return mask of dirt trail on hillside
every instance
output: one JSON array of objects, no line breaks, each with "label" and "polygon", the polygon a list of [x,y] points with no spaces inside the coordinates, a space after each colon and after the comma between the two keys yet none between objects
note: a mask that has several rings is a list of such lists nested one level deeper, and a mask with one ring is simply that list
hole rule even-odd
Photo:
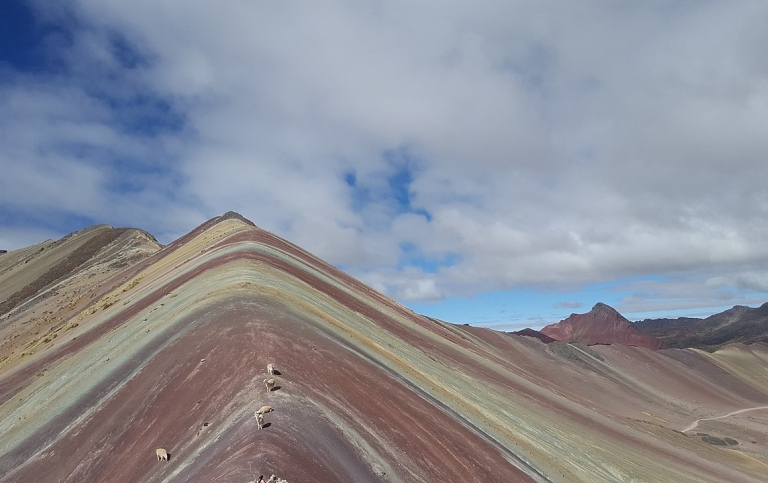
[{"label": "dirt trail on hillside", "polygon": [[768,406],[762,406],[756,407],[743,409],[732,412],[725,415],[715,417],[698,419],[686,428],[681,431],[684,433],[692,430],[698,426],[699,422],[704,421],[721,419],[729,417],[738,414],[755,410],[768,409]]}]

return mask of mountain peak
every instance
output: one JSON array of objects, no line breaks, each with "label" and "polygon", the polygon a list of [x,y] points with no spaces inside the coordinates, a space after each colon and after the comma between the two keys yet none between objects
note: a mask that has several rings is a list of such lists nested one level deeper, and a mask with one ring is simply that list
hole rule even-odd
[{"label": "mountain peak", "polygon": [[598,302],[593,306],[592,310],[607,309],[612,310],[610,311],[614,311],[616,310],[612,307],[602,302]]},{"label": "mountain peak", "polygon": [[580,342],[588,345],[603,344],[615,344],[644,347],[655,350],[661,348],[661,343],[656,337],[641,333],[623,316],[613,308],[606,304],[600,302],[595,304],[591,311],[585,314],[573,314],[561,322],[544,327],[541,331],[545,335],[564,342]]},{"label": "mountain peak", "polygon": [[246,218],[241,214],[234,211],[228,211],[216,219],[218,221],[223,221],[229,219],[237,219],[246,223],[253,226],[257,226],[253,222]]},{"label": "mountain peak", "polygon": [[597,302],[592,308],[590,312],[593,313],[601,313],[614,314],[618,316],[624,318],[617,310],[610,306],[601,302]]}]

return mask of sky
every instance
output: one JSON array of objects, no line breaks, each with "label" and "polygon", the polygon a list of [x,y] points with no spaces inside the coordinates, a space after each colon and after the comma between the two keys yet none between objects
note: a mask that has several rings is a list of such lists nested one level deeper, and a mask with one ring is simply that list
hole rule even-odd
[{"label": "sky", "polygon": [[4,0],[0,16],[0,249],[14,250],[100,223],[141,228],[168,244],[206,220],[231,210],[308,250],[418,312],[452,322],[510,330],[542,326],[606,302],[632,321],[648,317],[708,316],[736,305],[758,306],[768,300],[768,6],[763,0],[595,1],[452,1],[132,0]]}]

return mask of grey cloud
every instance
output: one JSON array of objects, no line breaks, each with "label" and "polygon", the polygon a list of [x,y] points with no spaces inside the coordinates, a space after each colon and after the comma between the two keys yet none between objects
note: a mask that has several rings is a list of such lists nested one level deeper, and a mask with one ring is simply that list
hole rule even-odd
[{"label": "grey cloud", "polygon": [[[428,299],[529,285],[555,287],[671,272],[692,274],[680,287],[704,288],[707,279],[727,273],[728,284],[764,288],[768,199],[761,184],[768,174],[766,138],[759,129],[766,124],[768,58],[765,53],[768,8],[760,4],[706,2],[621,4],[571,3],[488,2],[470,7],[457,3],[320,4],[315,2],[235,2],[220,6],[208,2],[86,1],[69,4],[92,29],[77,39],[75,57],[66,58],[78,73],[101,67],[126,76],[124,82],[97,84],[115,97],[146,87],[178,110],[185,127],[152,138],[149,148],[110,121],[110,113],[88,95],[93,86],[69,83],[72,101],[32,103],[20,110],[32,131],[146,158],[169,167],[159,179],[142,178],[147,188],[140,198],[110,191],[103,179],[109,170],[53,152],[72,175],[68,182],[84,188],[68,209],[99,217],[117,211],[120,221],[171,234],[231,208],[400,298]],[[411,213],[386,196],[388,165],[384,152],[405,149],[420,165],[410,186]],[[429,256],[457,255],[457,262],[432,274],[398,266],[401,244],[407,241]],[[140,67],[125,68],[103,43],[116,31],[144,55]],[[357,206],[343,176],[351,171],[374,194],[363,207]],[[57,108],[65,119],[75,120],[68,129],[44,124]],[[17,141],[15,150],[27,158],[36,139],[25,129],[27,141]],[[736,276],[745,263],[758,267],[750,276]],[[164,205],[167,215],[152,214],[149,206]],[[5,146],[0,153],[6,165],[14,154]],[[32,94],[51,91],[50,86],[31,87]],[[55,203],[64,195],[52,195],[39,203]],[[167,180],[174,180],[174,190],[162,189]],[[18,184],[44,183],[28,177]],[[84,208],[86,200],[102,209]]]}]

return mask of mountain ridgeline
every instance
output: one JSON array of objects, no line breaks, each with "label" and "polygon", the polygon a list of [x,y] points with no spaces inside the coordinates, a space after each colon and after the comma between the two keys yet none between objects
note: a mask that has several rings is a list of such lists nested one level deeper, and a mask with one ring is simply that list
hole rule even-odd
[{"label": "mountain ridgeline", "polygon": [[661,340],[663,347],[672,348],[685,348],[690,347],[714,350],[731,343],[738,343],[751,344],[757,342],[768,342],[768,302],[759,307],[753,308],[742,306],[736,306],[730,309],[703,319],[691,318],[665,319],[647,319],[633,323],[634,327],[645,334],[651,335]]},{"label": "mountain ridgeline", "polygon": [[588,314],[573,314],[561,322],[544,327],[541,331],[545,335],[557,340],[568,342],[580,342],[587,345],[604,344],[616,344],[642,347],[655,350],[661,348],[661,341],[653,335],[642,333],[629,321],[611,307],[602,303],[597,303]]},{"label": "mountain ridgeline", "polygon": [[599,302],[587,314],[573,314],[563,321],[544,327],[540,332],[548,337],[565,342],[579,342],[586,345],[613,344],[642,347],[650,349],[671,348],[695,348],[707,350],[716,350],[728,344],[738,343],[749,344],[757,342],[768,342],[768,302],[757,308],[738,306],[706,318],[648,319],[632,323],[608,305]]},{"label": "mountain ridgeline", "polygon": [[[143,230],[98,226],[0,255],[0,482],[180,482],[203,481],[254,482],[259,476],[275,474],[289,482],[434,482],[438,481],[561,482],[672,481],[679,483],[765,481],[768,447],[768,345],[750,322],[767,309],[735,308],[718,320],[631,323],[604,303],[541,332],[528,330],[515,334],[449,323],[419,315],[293,244],[232,212],[209,220],[165,247]],[[694,341],[718,350],[667,349]],[[265,405],[273,408],[258,419],[255,413]]]}]

